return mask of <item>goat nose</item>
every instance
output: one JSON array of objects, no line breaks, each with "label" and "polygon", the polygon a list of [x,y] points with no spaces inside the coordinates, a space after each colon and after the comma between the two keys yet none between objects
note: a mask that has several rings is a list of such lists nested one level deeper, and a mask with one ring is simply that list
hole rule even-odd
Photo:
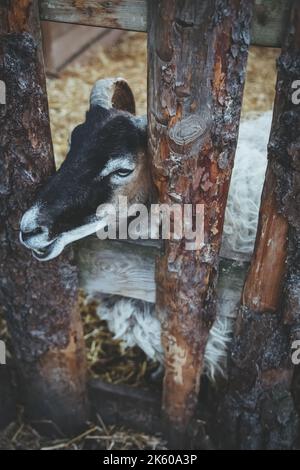
[{"label": "goat nose", "polygon": [[47,231],[46,228],[41,226],[42,227],[36,227],[35,229],[31,230],[21,230],[22,238],[23,241],[25,241],[35,236],[40,235],[46,232]]},{"label": "goat nose", "polygon": [[43,242],[48,239],[48,235],[49,231],[46,224],[41,223],[41,215],[39,207],[36,205],[29,209],[23,216],[20,223],[20,241],[22,242],[27,246],[31,246],[35,244]]}]

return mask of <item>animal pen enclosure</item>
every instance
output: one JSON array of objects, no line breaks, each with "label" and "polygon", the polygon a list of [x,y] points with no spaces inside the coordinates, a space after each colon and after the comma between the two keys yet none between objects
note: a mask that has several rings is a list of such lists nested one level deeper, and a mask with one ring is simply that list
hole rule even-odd
[{"label": "animal pen enclosure", "polygon": [[[39,15],[37,1],[1,1],[0,78],[7,86],[7,99],[1,110],[1,153],[2,177],[1,226],[5,228],[1,243],[1,302],[5,309],[14,344],[27,413],[33,419],[47,418],[72,433],[83,425],[89,413],[87,397],[82,329],[79,318],[77,297],[78,278],[83,285],[99,272],[104,279],[105,263],[119,259],[126,250],[136,266],[143,266],[147,288],[142,291],[114,274],[113,293],[155,302],[162,324],[166,361],[161,420],[160,399],[126,387],[117,387],[97,381],[89,384],[91,403],[108,420],[117,420],[148,430],[168,429],[169,445],[176,449],[198,444],[195,420],[205,346],[216,308],[215,290],[219,292],[219,302],[231,302],[231,309],[238,303],[233,286],[244,284],[229,363],[229,379],[216,400],[218,407],[209,431],[219,447],[248,448],[293,448],[297,440],[298,420],[292,393],[293,370],[290,345],[298,336],[299,286],[298,248],[299,238],[299,213],[297,209],[299,136],[299,106],[292,103],[293,84],[299,77],[299,2],[268,1],[258,2],[240,1],[202,2],[182,1],[148,2],[148,9],[145,1],[88,2],[78,8],[68,1],[41,1]],[[156,246],[131,248],[131,244],[83,242],[77,252],[79,274],[68,254],[41,267],[19,245],[16,237],[20,216],[28,206],[36,190],[54,170],[40,42],[39,16],[43,19],[106,27],[148,31],[148,137],[155,184],[162,202],[204,202],[208,212],[205,230],[208,244],[204,251],[187,253],[179,242],[165,242],[163,250]],[[283,46],[278,66],[278,82],[269,152],[269,163],[262,200],[257,240],[250,268],[246,275],[228,261],[222,261],[220,279],[217,287],[218,260],[226,201],[237,138],[249,40],[258,45]],[[156,257],[156,285],[154,281],[154,258]],[[49,293],[41,298],[38,292]]]}]

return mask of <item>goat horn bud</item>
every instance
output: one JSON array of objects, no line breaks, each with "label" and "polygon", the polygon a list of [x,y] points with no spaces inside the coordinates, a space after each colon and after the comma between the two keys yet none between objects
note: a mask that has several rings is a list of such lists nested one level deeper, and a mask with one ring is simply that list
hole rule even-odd
[{"label": "goat horn bud", "polygon": [[133,94],[131,89],[128,84],[126,80],[118,77],[119,78],[110,78],[98,80],[93,87],[91,92],[90,99],[90,106],[100,106],[105,109],[109,109],[113,108],[128,112],[135,115],[135,102]]}]

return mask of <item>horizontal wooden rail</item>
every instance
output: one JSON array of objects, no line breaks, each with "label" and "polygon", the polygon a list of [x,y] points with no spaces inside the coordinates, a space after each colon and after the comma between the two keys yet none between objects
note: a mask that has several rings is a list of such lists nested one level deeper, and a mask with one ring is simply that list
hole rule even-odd
[{"label": "horizontal wooden rail", "polygon": [[[155,280],[155,258],[159,253],[160,243],[152,241],[136,242],[100,240],[95,237],[90,237],[76,244],[76,259],[79,270],[80,287],[90,294],[95,294],[99,293],[116,295],[143,300],[155,304],[156,287]],[[219,303],[226,312],[232,312],[239,301],[245,277],[249,264],[243,258],[239,261],[221,258],[219,278],[217,288]]]},{"label": "horizontal wooden rail", "polygon": [[[147,0],[112,0],[108,1],[98,0],[40,0],[40,9],[41,19],[52,21],[120,29],[147,32]],[[255,6],[253,28],[251,42],[254,45],[263,46],[280,47],[291,4],[291,0],[255,0]]]},{"label": "horizontal wooden rail", "polygon": [[40,0],[40,9],[41,19],[46,20],[60,22],[71,23],[110,28],[137,31],[147,31],[147,15],[146,0],[110,0],[112,1],[95,0]]},{"label": "horizontal wooden rail", "polygon": [[[161,418],[161,395],[157,392],[153,386],[148,389],[135,388],[122,384],[109,384],[104,382],[100,379],[93,379],[89,381],[88,387],[93,414],[96,420],[100,417],[106,425],[123,426],[131,428],[139,433],[162,434],[163,430]],[[199,450],[214,450],[213,444],[207,433],[207,414],[210,404],[205,402],[202,407],[197,410],[197,426],[190,437],[192,448]],[[206,410],[206,416],[202,416],[203,410]]]}]

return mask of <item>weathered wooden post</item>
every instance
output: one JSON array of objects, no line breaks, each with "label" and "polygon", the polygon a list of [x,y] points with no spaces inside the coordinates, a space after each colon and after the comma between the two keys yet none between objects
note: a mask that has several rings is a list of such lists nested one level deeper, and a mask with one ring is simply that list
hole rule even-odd
[{"label": "weathered wooden post", "polygon": [[76,269],[71,265],[69,256],[60,257],[58,261],[42,264],[34,260],[27,250],[21,247],[18,238],[20,216],[29,206],[38,188],[54,170],[54,165],[42,55],[38,6],[37,0],[0,0],[0,80],[6,84],[6,104],[1,106],[0,121],[0,233],[0,303],[5,312],[13,342],[23,397],[29,417],[36,420],[45,419],[54,421],[59,428],[65,431],[74,431],[85,422],[87,415],[87,404],[85,390],[85,360],[83,336],[78,306],[77,277]]},{"label": "weathered wooden post", "polygon": [[224,215],[238,132],[250,33],[252,2],[247,0],[236,1],[230,0],[217,1],[167,0],[148,2],[148,105],[149,147],[153,160],[153,172],[161,203],[205,204],[205,248],[195,251],[185,251],[185,241],[166,241],[163,254],[157,261],[156,273],[157,289],[157,311],[162,321],[166,363],[164,383],[163,408],[168,426],[171,445],[177,448],[188,445],[185,438],[196,407],[203,364],[203,355],[209,331],[215,316],[215,289],[218,267],[218,256],[222,234]]},{"label": "weathered wooden post", "polygon": [[236,328],[230,363],[229,386],[221,407],[220,433],[223,446],[230,447],[261,449],[288,449],[293,447],[298,433],[298,419],[291,392],[293,372],[291,341],[299,339],[300,285],[300,265],[299,261],[300,227],[299,195],[300,187],[299,171],[300,167],[300,104],[294,100],[295,90],[294,82],[300,78],[300,8],[299,1],[295,1],[290,22],[281,55],[278,61],[278,76],[273,120],[268,152],[269,161],[262,198],[257,239],[251,265],[244,287]]},{"label": "weathered wooden post", "polygon": [[11,372],[6,365],[0,365],[0,431],[4,428],[15,419],[17,412],[15,392],[12,386],[11,379]]}]

